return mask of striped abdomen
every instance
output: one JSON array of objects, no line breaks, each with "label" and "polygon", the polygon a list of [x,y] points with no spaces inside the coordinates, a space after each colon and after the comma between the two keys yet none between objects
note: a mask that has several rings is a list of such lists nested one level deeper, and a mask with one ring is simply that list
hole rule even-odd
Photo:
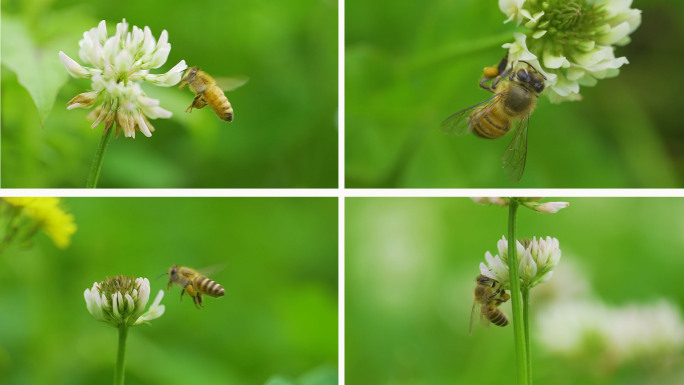
[{"label": "striped abdomen", "polygon": [[219,87],[214,85],[214,86],[207,88],[203,95],[203,96],[206,101],[211,107],[220,119],[230,122],[232,122],[234,114],[233,109],[230,103],[224,93]]},{"label": "striped abdomen", "polygon": [[490,109],[486,107],[473,111],[469,118],[469,122],[470,130],[476,135],[483,138],[492,139],[498,138],[504,135],[509,131],[511,123],[510,118],[503,112],[500,104]]},{"label": "striped abdomen", "polygon": [[212,280],[204,276],[198,275],[193,281],[193,285],[195,290],[200,293],[215,297],[225,296],[225,291],[223,287],[219,284]]},{"label": "striped abdomen", "polygon": [[498,326],[504,326],[508,325],[509,321],[506,315],[494,305],[490,304],[491,305],[483,305],[482,312],[489,321],[494,324]]}]

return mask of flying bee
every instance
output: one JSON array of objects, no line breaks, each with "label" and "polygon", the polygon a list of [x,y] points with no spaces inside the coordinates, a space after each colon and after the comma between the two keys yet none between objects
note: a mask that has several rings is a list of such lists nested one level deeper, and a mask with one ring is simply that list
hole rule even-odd
[{"label": "flying bee", "polygon": [[[456,135],[464,135],[472,131],[476,135],[483,138],[492,139],[498,138],[509,132],[514,120],[520,120],[510,143],[506,149],[502,158],[504,171],[512,181],[517,181],[521,179],[525,166],[527,151],[527,137],[530,115],[536,106],[538,97],[545,87],[545,77],[530,64],[521,60],[528,67],[515,70],[513,65],[507,70],[508,60],[507,55],[501,61],[497,67],[486,67],[479,83],[480,87],[494,94],[491,98],[455,113],[447,118],[441,125],[441,129],[445,132]],[[494,79],[490,87],[485,83]]]},{"label": "flying bee", "polygon": [[510,299],[510,295],[506,293],[499,281],[495,280],[484,275],[479,275],[476,279],[477,285],[474,290],[474,301],[471,314],[470,327],[470,333],[472,333],[473,324],[479,314],[481,321],[488,325],[490,322],[498,326],[506,326],[509,322],[508,317],[497,307]]},{"label": "flying bee", "polygon": [[183,288],[181,295],[181,301],[183,295],[186,291],[192,297],[195,304],[198,308],[202,307],[202,293],[212,297],[220,297],[225,295],[225,290],[221,285],[210,279],[202,275],[193,269],[184,266],[180,267],[173,265],[168,271],[169,280],[167,286],[167,292],[173,283],[177,284]]},{"label": "flying bee", "polygon": [[[208,74],[197,67],[189,67],[181,81],[179,88],[182,89],[188,85],[195,94],[192,104],[186,109],[186,112],[191,112],[193,108],[201,109],[207,105],[209,105],[220,119],[230,122],[233,120],[234,113],[231,105],[221,88],[217,85],[217,81]],[[246,83],[247,78],[227,78],[222,80],[226,83],[221,85],[227,90],[232,90]]]}]

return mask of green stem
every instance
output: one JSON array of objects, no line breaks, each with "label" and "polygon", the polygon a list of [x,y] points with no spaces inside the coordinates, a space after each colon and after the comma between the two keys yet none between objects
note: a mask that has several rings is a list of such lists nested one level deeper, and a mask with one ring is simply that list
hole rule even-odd
[{"label": "green stem", "polygon": [[9,218],[5,231],[5,235],[2,240],[0,244],[0,253],[1,255],[8,246],[15,240],[19,229],[18,223],[22,209],[21,207],[15,207],[8,204],[9,208]]},{"label": "green stem", "polygon": [[124,381],[125,369],[124,371],[125,363],[125,358],[126,342],[128,331],[128,326],[124,324],[124,325],[119,326],[119,335],[118,348],[115,371],[114,376],[114,385],[123,385]]},{"label": "green stem", "polygon": [[516,358],[518,367],[518,385],[530,385],[529,371],[530,365],[527,361],[527,340],[525,333],[521,287],[518,270],[519,266],[517,255],[516,220],[517,210],[519,203],[516,198],[511,198],[509,205],[508,236],[508,260],[512,305],[512,312]]},{"label": "green stem", "polygon": [[522,287],[523,312],[524,328],[525,339],[527,371],[530,385],[532,376],[531,371],[531,351],[530,334],[529,311],[529,296],[530,288],[526,285]]},{"label": "green stem", "polygon": [[105,151],[115,127],[115,123],[114,126],[110,127],[102,136],[94,158],[88,178],[86,188],[96,188],[103,162]]}]

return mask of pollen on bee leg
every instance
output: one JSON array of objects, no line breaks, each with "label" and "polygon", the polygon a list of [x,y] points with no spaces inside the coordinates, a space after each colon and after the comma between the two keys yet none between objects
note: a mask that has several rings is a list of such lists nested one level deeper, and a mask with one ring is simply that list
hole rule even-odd
[{"label": "pollen on bee leg", "polygon": [[499,75],[499,71],[497,67],[485,67],[483,71],[483,76],[487,78],[493,78]]}]

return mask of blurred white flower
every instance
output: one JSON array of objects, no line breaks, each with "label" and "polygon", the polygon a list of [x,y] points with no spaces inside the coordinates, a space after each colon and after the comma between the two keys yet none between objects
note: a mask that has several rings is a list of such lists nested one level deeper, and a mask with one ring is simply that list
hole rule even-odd
[{"label": "blurred white flower", "polygon": [[528,61],[547,78],[545,93],[553,103],[581,99],[579,92],[580,86],[593,86],[600,79],[617,76],[622,65],[629,63],[625,57],[614,57],[614,45],[627,45],[630,40],[629,35],[641,24],[641,10],[630,8],[632,0],[547,0],[543,1],[521,0],[499,0],[499,7],[508,17],[507,22],[514,20],[519,25],[523,23],[527,30],[525,34],[518,32],[514,33],[514,42],[502,45],[509,50],[508,62],[515,63],[520,60]]},{"label": "blurred white flower", "polygon": [[[555,213],[564,208],[569,206],[569,202],[546,202],[542,203],[538,202],[543,197],[516,197],[519,203],[523,206],[542,213]],[[470,197],[474,202],[483,205],[496,205],[504,207],[508,206],[511,199],[510,197]]]},{"label": "blurred white flower", "polygon": [[105,20],[101,21],[97,27],[85,32],[84,37],[79,43],[79,59],[93,67],[82,66],[61,51],[59,56],[70,75],[77,78],[90,78],[92,82],[92,91],[81,93],[67,103],[67,108],[89,108],[99,104],[87,118],[94,120],[91,129],[104,122],[106,131],[117,121],[117,136],[121,128],[126,137],[135,137],[135,131],[140,131],[146,136],[151,136],[154,128],[147,119],[170,118],[172,113],[160,107],[159,100],[148,98],[140,86],[139,81],[143,81],[159,86],[168,87],[177,84],[187,66],[183,59],[165,74],[149,74],[150,69],[157,69],[166,62],[171,48],[166,29],[162,32],[157,42],[148,27],[140,28],[133,26],[132,32],[128,32],[128,25],[124,19],[117,27],[114,36],[108,38]]},{"label": "blurred white flower", "polygon": [[496,205],[501,206],[503,207],[508,206],[510,198],[504,197],[471,197],[471,200],[478,204],[485,205],[489,204],[490,205]]},{"label": "blurred white flower", "polygon": [[[519,274],[522,284],[531,288],[550,279],[554,268],[558,265],[561,257],[561,253],[558,240],[552,237],[540,238],[535,237],[531,240],[516,241],[517,255],[519,263]],[[492,256],[488,250],[485,255],[486,264],[481,263],[480,268],[481,274],[497,280],[502,284],[505,289],[510,288],[508,249],[508,241],[503,237],[498,241],[497,246],[500,255]]]},{"label": "blurred white flower", "polygon": [[88,311],[93,315],[96,320],[106,322],[116,327],[123,325],[131,326],[141,324],[160,317],[164,313],[165,307],[159,304],[163,296],[164,291],[160,290],[149,310],[145,313],[145,308],[149,299],[150,291],[150,286],[148,278],[136,278],[118,275],[101,282],[95,282],[91,288],[85,290],[84,295]]},{"label": "blurred white flower", "polygon": [[660,301],[652,304],[642,305],[632,304],[622,307],[611,308],[600,302],[589,300],[561,301],[544,308],[538,315],[536,324],[538,328],[537,336],[547,350],[556,354],[575,355],[600,355],[610,360],[614,360],[616,364],[648,357],[666,357],[680,353],[684,345],[684,323],[677,307],[667,301]]},{"label": "blurred white flower", "polygon": [[564,208],[569,206],[569,202],[547,202],[541,203],[533,201],[526,202],[522,202],[522,205],[536,211],[543,213],[555,213]]}]

